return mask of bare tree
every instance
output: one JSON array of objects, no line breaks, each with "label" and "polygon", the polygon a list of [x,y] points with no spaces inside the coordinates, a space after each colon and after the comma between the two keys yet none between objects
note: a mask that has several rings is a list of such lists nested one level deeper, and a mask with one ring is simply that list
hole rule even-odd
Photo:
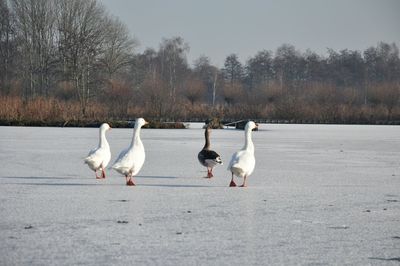
[{"label": "bare tree", "polygon": [[0,90],[9,92],[9,81],[12,70],[11,66],[13,63],[16,52],[15,45],[15,31],[11,13],[6,0],[0,0]]},{"label": "bare tree", "polygon": [[211,102],[214,107],[216,99],[217,86],[219,83],[219,73],[220,71],[216,67],[211,65],[210,60],[208,57],[204,56],[200,56],[199,58],[194,61],[194,67],[193,71],[196,76],[202,81],[208,90],[208,91],[211,96]]},{"label": "bare tree", "polygon": [[163,39],[158,53],[159,55],[161,67],[161,76],[168,82],[169,88],[169,95],[173,102],[175,101],[177,88],[179,83],[184,80],[186,72],[188,68],[186,60],[186,53],[189,49],[188,43],[187,45],[181,37],[176,37],[169,39]]},{"label": "bare tree", "polygon": [[146,107],[149,115],[155,118],[160,120],[165,117],[167,112],[170,108],[170,102],[165,100],[168,96],[168,89],[164,88],[165,84],[159,77],[151,77],[146,78],[143,83],[142,88],[143,93]]},{"label": "bare tree", "polygon": [[96,70],[97,63],[102,56],[106,35],[107,21],[104,7],[95,0],[70,0],[68,1],[58,0],[58,7],[59,14],[58,26],[60,33],[59,49],[62,57],[64,74],[67,79],[73,82],[75,88],[81,105],[81,112],[85,115],[87,105],[99,86],[99,81]]},{"label": "bare tree", "polygon": [[105,25],[107,26],[105,38],[103,48],[104,52],[102,58],[101,56],[100,62],[106,70],[109,79],[112,79],[114,74],[121,69],[129,65],[132,60],[133,50],[138,44],[138,41],[130,37],[127,27],[116,18],[109,18]]},{"label": "bare tree", "polygon": [[228,56],[225,60],[223,72],[226,80],[231,84],[235,83],[243,81],[242,80],[244,71],[242,65],[238,59],[238,57],[236,54],[232,54]]},{"label": "bare tree", "polygon": [[200,101],[205,95],[206,89],[204,84],[201,80],[193,78],[190,78],[186,83],[186,89],[184,92],[185,97],[190,101],[192,106],[195,104],[193,103]]},{"label": "bare tree", "polygon": [[273,66],[277,81],[279,82],[281,89],[287,88],[296,87],[296,82],[302,79],[302,72],[304,69],[302,66],[302,62],[301,54],[297,51],[293,45],[288,44],[284,44],[277,48],[273,62]]},{"label": "bare tree", "polygon": [[55,58],[56,48],[54,44],[54,39],[56,38],[55,23],[54,1],[50,0],[39,0],[35,1],[27,0],[12,0],[13,9],[15,13],[16,27],[18,38],[21,42],[21,51],[22,61],[26,63],[21,65],[21,71],[25,86],[25,96],[30,97],[34,97],[38,95],[47,95],[50,84],[50,72],[55,63]]},{"label": "bare tree", "polygon": [[354,86],[361,87],[364,81],[365,67],[364,61],[359,51],[353,51],[345,49],[340,51],[341,52],[336,52],[329,48],[328,67],[328,71],[329,69],[331,79],[337,86],[346,87]]},{"label": "bare tree", "polygon": [[217,88],[217,84],[219,77],[219,72],[217,68],[215,67],[213,67],[212,70],[212,102],[212,106],[215,106],[216,96]]},{"label": "bare tree", "polygon": [[255,87],[262,85],[267,85],[268,87],[269,82],[273,79],[272,56],[272,52],[265,50],[259,52],[253,57],[248,60],[245,68],[246,70],[246,74],[247,78],[250,88]]}]

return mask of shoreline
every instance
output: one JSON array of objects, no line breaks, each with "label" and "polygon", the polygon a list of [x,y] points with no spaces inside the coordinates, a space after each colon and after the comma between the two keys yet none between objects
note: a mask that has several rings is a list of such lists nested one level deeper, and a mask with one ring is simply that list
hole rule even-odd
[{"label": "shoreline", "polygon": [[[28,121],[4,120],[0,120],[0,126],[30,127],[71,127],[94,128],[99,127],[102,123],[107,122],[114,128],[134,128],[134,121],[128,120],[124,121],[118,120],[109,120],[105,119],[104,121],[91,120],[85,121],[80,120],[68,121],[34,121],[36,120]],[[400,121],[377,121],[369,122],[361,121],[352,123],[346,122],[315,121],[307,120],[290,120],[268,119],[250,119],[235,121],[233,119],[229,120],[223,120],[222,118],[221,123],[225,127],[233,127],[228,124],[235,124],[242,121],[252,120],[258,123],[267,124],[289,124],[330,125],[391,125],[393,126],[400,125]],[[190,119],[183,122],[179,121],[171,122],[163,122],[151,120],[149,124],[146,128],[180,129],[184,129],[187,128],[187,123],[205,123],[205,120],[202,121],[198,119]]]}]

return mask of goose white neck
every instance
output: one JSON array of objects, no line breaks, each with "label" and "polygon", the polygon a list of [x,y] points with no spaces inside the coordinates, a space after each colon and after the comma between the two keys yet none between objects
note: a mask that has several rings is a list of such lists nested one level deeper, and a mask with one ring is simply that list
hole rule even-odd
[{"label": "goose white neck", "polygon": [[250,152],[254,152],[254,145],[252,139],[252,129],[247,129],[245,132],[245,142],[244,149],[250,151]]},{"label": "goose white neck", "polygon": [[141,127],[139,126],[135,126],[132,140],[131,145],[132,146],[134,146],[135,143],[141,143],[140,135]]},{"label": "goose white neck", "polygon": [[99,147],[109,147],[109,145],[105,135],[105,130],[100,130],[99,137]]}]

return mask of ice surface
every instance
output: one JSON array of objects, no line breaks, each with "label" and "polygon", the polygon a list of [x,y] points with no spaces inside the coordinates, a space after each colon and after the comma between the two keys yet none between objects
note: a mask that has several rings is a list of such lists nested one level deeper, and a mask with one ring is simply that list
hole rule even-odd
[{"label": "ice surface", "polygon": [[[243,146],[244,132],[230,129],[213,130],[211,134],[211,147],[221,155],[225,164],[214,169],[214,178],[206,180],[206,169],[197,162],[197,154],[203,146],[203,129],[197,124],[186,130],[163,129],[142,129],[142,138],[146,151],[146,161],[136,180],[137,187],[124,186],[124,177],[109,169],[105,180],[96,180],[94,174],[82,161],[89,150],[98,144],[98,128],[52,128],[0,127],[0,265],[272,265],[398,265],[400,258],[400,127],[384,126],[289,125],[265,124],[253,135],[256,151],[256,167],[253,175],[248,177],[248,188],[229,188],[230,173],[225,169],[232,154]],[[113,129],[106,134],[112,150],[112,162],[122,149],[129,145],[133,129]]]}]

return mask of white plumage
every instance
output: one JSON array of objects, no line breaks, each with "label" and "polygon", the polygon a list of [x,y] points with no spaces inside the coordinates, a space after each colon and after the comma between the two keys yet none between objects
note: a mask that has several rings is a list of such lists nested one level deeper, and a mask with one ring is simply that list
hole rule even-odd
[{"label": "white plumage", "polygon": [[134,132],[132,141],[129,147],[122,151],[121,152],[112,167],[114,169],[121,174],[125,176],[126,180],[126,184],[130,186],[134,186],[135,185],[132,179],[132,177],[138,174],[144,163],[145,159],[145,152],[143,144],[140,137],[140,133],[141,127],[148,123],[142,118],[138,118],[135,122]]},{"label": "white plumage", "polygon": [[246,186],[246,181],[247,177],[251,175],[254,170],[255,166],[254,145],[251,136],[253,128],[257,128],[257,124],[250,120],[245,127],[245,144],[243,148],[237,152],[233,154],[231,160],[227,169],[232,173],[232,177],[231,181],[230,186],[236,186],[236,183],[234,181],[234,176],[240,177],[244,178],[243,183],[241,186],[244,187]]},{"label": "white plumage", "polygon": [[[105,169],[107,166],[111,158],[111,154],[110,147],[107,141],[105,134],[105,132],[109,130],[110,126],[106,123],[104,123],[100,126],[99,131],[99,144],[97,148],[90,151],[88,155],[84,160],[84,163],[88,164],[89,168],[95,171],[96,179],[101,179],[106,177],[105,173]],[[101,176],[97,176],[97,171],[101,169]]]}]

